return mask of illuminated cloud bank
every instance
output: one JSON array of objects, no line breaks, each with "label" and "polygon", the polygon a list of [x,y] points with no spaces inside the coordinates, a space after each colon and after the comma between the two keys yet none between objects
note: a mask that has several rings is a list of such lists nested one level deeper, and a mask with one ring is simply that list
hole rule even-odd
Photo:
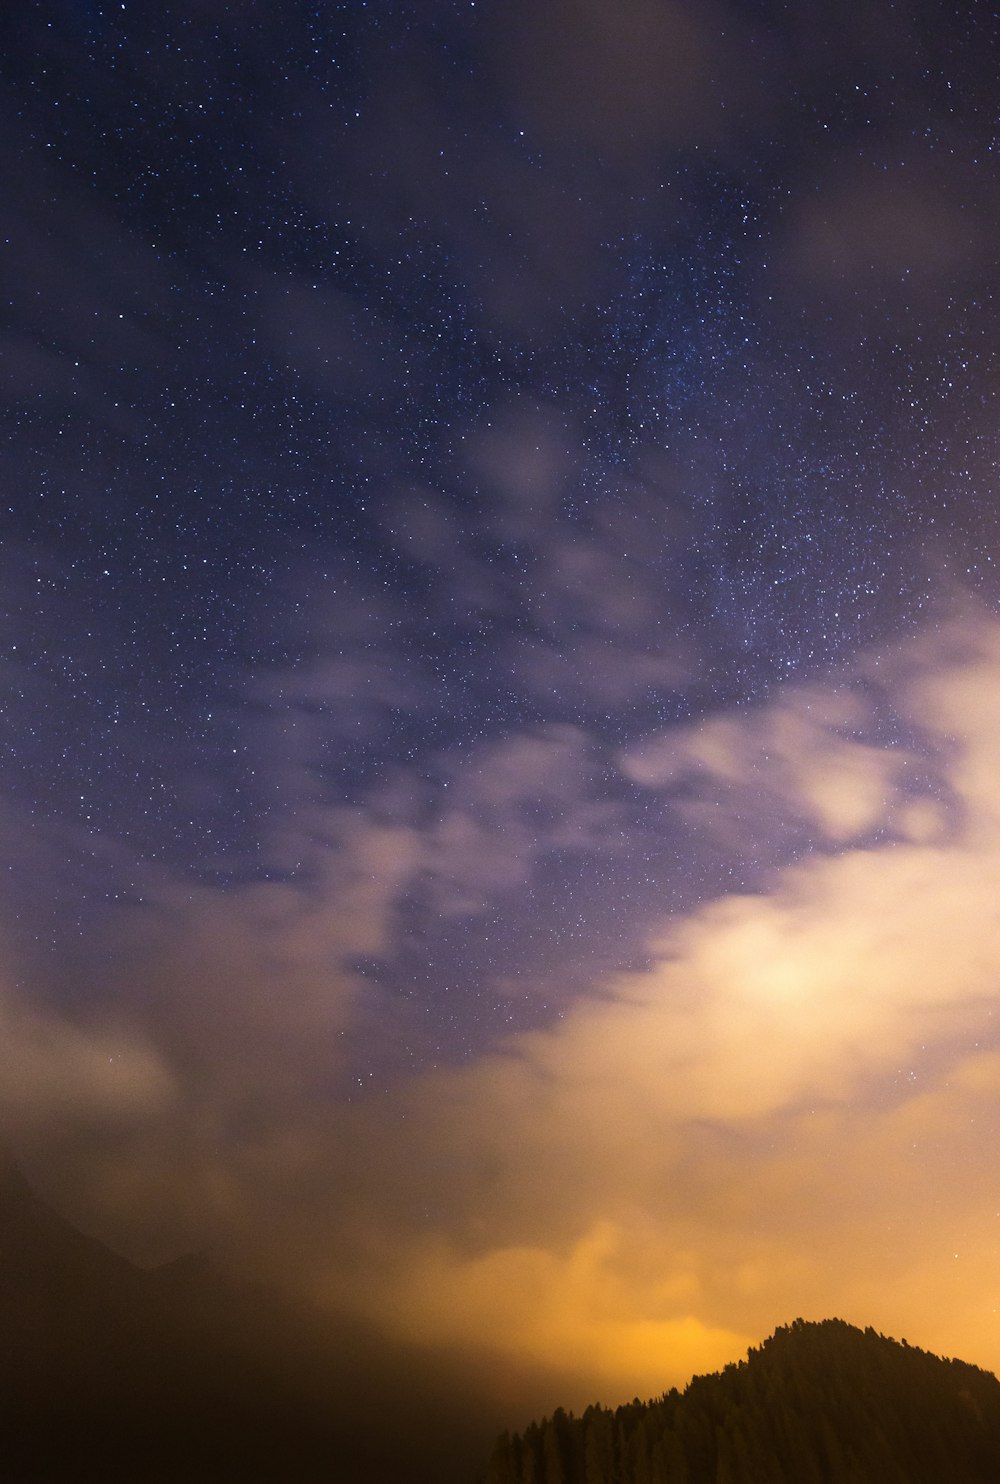
[{"label": "illuminated cloud bank", "polygon": [[[537,1368],[564,1377],[565,1402],[648,1394],[726,1360],[792,1315],[839,1315],[990,1366],[1000,1365],[998,1314],[1000,1051],[996,1013],[1000,936],[1000,626],[982,617],[956,618],[927,635],[865,657],[834,684],[782,690],[768,705],[651,737],[617,757],[622,774],[651,792],[672,795],[697,827],[737,838],[793,816],[809,823],[813,848],[774,874],[766,892],[722,896],[662,925],[646,969],[600,978],[545,1029],[516,1035],[490,1052],[347,1104],[336,1082],[338,1046],[362,1010],[352,975],[330,976],[331,959],[378,944],[399,887],[440,848],[432,833],[313,821],[323,888],[244,887],[227,899],[163,890],[139,928],[117,942],[143,992],[110,992],[102,1018],[73,1025],[66,1013],[32,1011],[13,989],[3,999],[3,1117],[23,1145],[79,1171],[67,1187],[92,1224],[139,1249],[150,1225],[180,1242],[202,1235],[289,1275],[326,1303],[358,1312],[399,1340],[493,1357],[499,1376]],[[564,761],[576,744],[564,735],[553,746]]]}]

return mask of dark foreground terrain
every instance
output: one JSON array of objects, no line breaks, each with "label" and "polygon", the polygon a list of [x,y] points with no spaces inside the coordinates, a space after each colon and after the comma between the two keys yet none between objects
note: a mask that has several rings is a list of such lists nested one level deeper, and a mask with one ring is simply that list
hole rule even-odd
[{"label": "dark foreground terrain", "polygon": [[265,1289],[232,1284],[202,1258],[190,1257],[152,1271],[141,1270],[73,1227],[37,1198],[13,1162],[0,1153],[0,1482],[8,1484],[322,1484],[509,1484],[1000,1484],[1000,1383],[992,1374],[832,1320],[782,1328],[744,1361],[653,1401],[610,1409],[594,1406],[577,1418],[560,1410],[519,1435],[503,1434],[488,1457],[499,1423],[474,1372],[393,1348],[350,1320],[330,1321]]},{"label": "dark foreground terrain", "polygon": [[502,1419],[483,1405],[474,1379],[434,1366],[426,1355],[390,1350],[376,1335],[346,1318],[334,1322],[266,1290],[230,1283],[205,1259],[193,1257],[147,1272],[72,1227],[34,1194],[15,1164],[0,1151],[0,1481],[4,1484],[328,1484],[465,1484],[485,1458]]}]

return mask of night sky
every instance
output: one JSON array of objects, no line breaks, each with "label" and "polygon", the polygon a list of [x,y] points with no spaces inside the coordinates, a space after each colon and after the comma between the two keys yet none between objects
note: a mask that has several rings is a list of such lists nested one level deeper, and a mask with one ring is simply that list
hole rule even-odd
[{"label": "night sky", "polygon": [[763,0],[165,0],[22,0],[0,16],[3,709],[0,724],[0,1114],[4,1136],[44,1194],[86,1229],[144,1263],[207,1247],[431,1352],[479,1355],[511,1409],[649,1394],[729,1359],[795,1315],[837,1315],[994,1368],[1000,1359],[1000,638],[997,504],[1000,190],[998,23],[992,5],[876,0],[841,8]]}]

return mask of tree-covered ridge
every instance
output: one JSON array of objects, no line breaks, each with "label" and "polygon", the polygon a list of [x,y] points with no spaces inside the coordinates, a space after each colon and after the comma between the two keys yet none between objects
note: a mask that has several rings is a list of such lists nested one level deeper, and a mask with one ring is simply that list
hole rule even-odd
[{"label": "tree-covered ridge", "polygon": [[561,1410],[517,1435],[501,1435],[486,1475],[487,1484],[995,1484],[1000,1478],[1000,1383],[994,1375],[961,1361],[948,1360],[835,1319],[810,1324],[799,1318],[720,1373],[694,1378],[682,1394],[675,1389],[645,1404],[637,1400],[613,1410],[592,1405],[578,1418]]}]

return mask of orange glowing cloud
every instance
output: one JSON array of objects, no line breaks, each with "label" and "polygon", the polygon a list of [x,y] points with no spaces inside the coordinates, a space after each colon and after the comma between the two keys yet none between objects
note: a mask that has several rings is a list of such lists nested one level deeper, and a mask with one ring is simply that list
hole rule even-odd
[{"label": "orange glowing cloud", "polygon": [[[415,832],[316,815],[314,837],[335,829],[345,849],[318,853],[304,884],[256,885],[230,894],[224,915],[211,895],[160,896],[160,982],[146,984],[146,1039],[34,1021],[9,997],[0,1001],[6,1109],[27,1098],[27,1078],[53,1107],[62,1082],[132,1107],[132,1128],[92,1159],[90,1198],[121,1231],[136,1210],[174,1234],[199,1231],[375,1324],[395,1341],[473,1356],[501,1377],[554,1376],[545,1405],[651,1394],[725,1361],[790,1317],[835,1314],[989,1366],[1000,1366],[1000,1219],[995,1152],[1000,1120],[1000,628],[980,617],[866,661],[834,687],[787,691],[755,714],[650,738],[620,761],[632,781],[720,816],[748,791],[767,796],[769,814],[806,820],[814,850],[774,875],[766,892],[725,896],[659,928],[648,971],[609,976],[545,1030],[515,1036],[490,1053],[346,1107],[325,1092],[359,993],[336,957],[378,950],[400,882],[435,858]],[[582,750],[575,733],[508,754],[544,771]],[[892,744],[881,744],[873,720],[878,706],[899,718]],[[483,797],[457,793],[459,806],[483,812]],[[496,787],[520,787],[514,766]]]},{"label": "orange glowing cloud", "polygon": [[[997,1273],[1000,1215],[994,1173],[1000,1055],[1000,766],[994,748],[1000,710],[1000,640],[992,629],[957,625],[947,639],[879,663],[898,677],[890,693],[931,747],[939,773],[932,793],[914,791],[911,755],[854,740],[838,720],[803,721],[798,699],[784,699],[748,725],[742,754],[739,723],[725,723],[723,743],[698,741],[699,764],[734,775],[760,750],[762,735],[779,738],[777,791],[817,819],[832,850],[787,868],[767,895],[726,897],[664,930],[650,972],[614,977],[551,1029],[514,1038],[502,1052],[414,1082],[360,1125],[365,1166],[346,1181],[357,1194],[353,1226],[330,1266],[314,1252],[318,1284],[400,1336],[442,1346],[492,1346],[507,1358],[564,1367],[578,1401],[586,1390],[611,1400],[657,1389],[738,1354],[745,1342],[795,1314],[837,1313],[991,1365],[1000,1364]],[[843,841],[869,831],[877,817],[893,827],[848,849]]]}]

